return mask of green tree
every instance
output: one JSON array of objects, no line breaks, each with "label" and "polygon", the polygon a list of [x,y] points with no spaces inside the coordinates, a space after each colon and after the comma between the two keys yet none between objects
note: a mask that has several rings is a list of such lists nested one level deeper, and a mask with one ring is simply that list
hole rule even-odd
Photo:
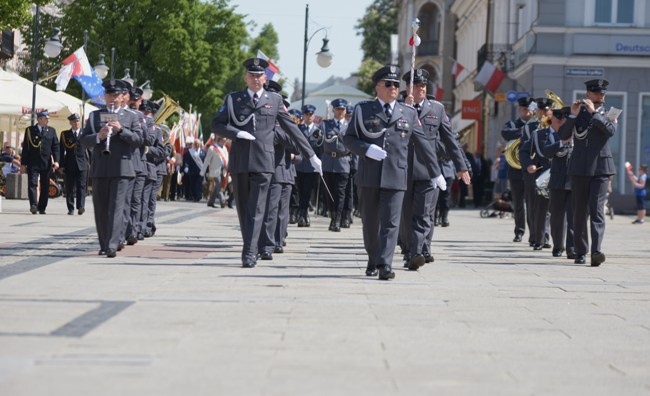
[{"label": "green tree", "polygon": [[31,12],[31,8],[32,4],[42,6],[51,2],[51,0],[0,0],[0,30],[10,30],[20,28],[29,23],[33,18]]},{"label": "green tree", "polygon": [[361,46],[364,60],[371,58],[381,63],[387,63],[390,59],[390,38],[391,34],[397,34],[398,24],[398,9],[395,0],[374,0],[372,4],[366,8],[366,14],[360,19],[355,27],[357,34],[363,37]]},{"label": "green tree", "polygon": [[375,96],[375,85],[372,79],[373,74],[380,68],[384,65],[373,58],[366,58],[362,63],[359,69],[358,73],[359,79],[357,84],[357,88],[371,95]]},{"label": "green tree", "polygon": [[279,59],[279,53],[277,47],[279,41],[277,33],[271,23],[268,23],[263,26],[258,36],[251,40],[250,49],[251,56],[257,56],[257,51],[260,50],[271,59],[277,62]]},{"label": "green tree", "polygon": [[116,78],[122,78],[125,68],[129,67],[133,78],[133,63],[138,61],[137,84],[150,80],[155,90],[154,99],[159,98],[164,91],[189,111],[189,105],[203,114],[204,126],[206,128],[228,92],[241,89],[243,82],[243,69],[241,65],[247,54],[245,49],[248,39],[243,16],[235,13],[228,0],[138,0],[75,0],[72,4],[63,7],[61,26],[69,54],[83,45],[84,30],[88,30],[89,40],[87,54],[91,64],[95,64],[100,52],[106,55],[106,63],[110,66],[111,47],[116,49],[115,63],[112,72]]},{"label": "green tree", "polygon": [[[39,44],[37,62],[38,62],[37,79],[45,79],[48,75],[50,76],[57,72],[61,64],[62,56],[66,56],[66,48],[62,49],[61,54],[55,58],[48,58],[44,52],[45,43],[49,40],[54,28],[60,27],[60,18],[53,16],[41,11],[39,18]],[[26,67],[20,70],[20,75],[32,81],[33,75],[32,66],[33,62],[34,24],[33,16],[29,24],[23,25],[20,30],[26,47],[28,50],[28,55],[21,59]],[[53,77],[41,82],[41,84],[51,89],[55,88],[55,80]],[[81,91],[80,86],[77,90],[80,95]]]}]

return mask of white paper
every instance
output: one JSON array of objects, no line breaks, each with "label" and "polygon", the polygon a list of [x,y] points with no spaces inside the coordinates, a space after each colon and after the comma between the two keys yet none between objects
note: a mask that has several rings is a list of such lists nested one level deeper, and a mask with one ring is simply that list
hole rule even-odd
[{"label": "white paper", "polygon": [[611,121],[615,121],[623,111],[622,109],[618,109],[614,107],[611,107],[608,112],[607,114],[607,118]]}]

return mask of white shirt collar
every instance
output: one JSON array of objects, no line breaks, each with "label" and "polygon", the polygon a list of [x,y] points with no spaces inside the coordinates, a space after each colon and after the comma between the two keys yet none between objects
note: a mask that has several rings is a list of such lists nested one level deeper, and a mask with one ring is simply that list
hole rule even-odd
[{"label": "white shirt collar", "polygon": [[256,93],[259,99],[260,98],[261,98],[264,91],[264,89],[262,89],[257,92],[252,91],[250,88],[247,88],[247,91],[250,97],[253,98]]},{"label": "white shirt collar", "polygon": [[[390,109],[391,107],[391,113],[394,109],[396,101],[391,102],[393,103],[389,103]],[[378,100],[383,110],[386,102],[385,102],[378,98],[377,100]]]}]

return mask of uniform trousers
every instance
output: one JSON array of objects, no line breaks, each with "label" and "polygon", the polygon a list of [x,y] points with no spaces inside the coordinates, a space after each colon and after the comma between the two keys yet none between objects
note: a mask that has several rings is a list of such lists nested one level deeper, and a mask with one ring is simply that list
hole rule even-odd
[{"label": "uniform trousers", "polygon": [[437,197],[435,201],[434,208],[434,213],[437,205],[439,216],[441,220],[447,220],[448,216],[451,206],[451,187],[453,183],[454,179],[450,177],[446,177],[445,180],[447,187],[447,189],[443,191],[436,188],[437,193]]},{"label": "uniform trousers", "polygon": [[566,249],[567,252],[574,252],[573,212],[571,198],[571,190],[557,189],[550,189],[550,202],[549,206],[550,218],[550,226],[553,243],[554,250],[562,250]]},{"label": "uniform trousers", "polygon": [[158,192],[160,191],[163,181],[164,176],[159,174],[156,180],[152,182],[152,187],[148,198],[145,202],[147,205],[146,217],[143,221],[144,228],[143,229],[143,233],[149,233],[153,234],[156,230],[155,223],[155,214],[157,206]]},{"label": "uniform trousers", "polygon": [[528,243],[534,243],[533,212],[534,201],[536,194],[536,188],[534,180],[524,180],[523,182],[524,198],[526,218],[526,223],[529,230],[529,234]]},{"label": "uniform trousers", "polygon": [[277,183],[270,183],[264,218],[264,224],[258,242],[258,251],[271,253],[275,247],[282,246],[283,237],[279,240],[279,229],[286,223],[288,226],[288,203],[291,184]]},{"label": "uniform trousers", "polygon": [[281,195],[279,202],[276,231],[275,232],[275,246],[280,247],[284,246],[288,228],[290,213],[290,198],[293,185],[286,183],[281,183],[282,188]]},{"label": "uniform trousers", "polygon": [[117,250],[117,245],[123,240],[124,224],[124,212],[128,196],[130,181],[134,178],[118,177],[110,178],[93,178],[93,200],[95,221],[101,250]]},{"label": "uniform trousers", "polygon": [[144,174],[136,174],[136,178],[130,178],[129,183],[129,189],[130,193],[125,197],[124,216],[124,240],[141,232],[141,219],[143,203],[143,194],[146,182],[146,175]]},{"label": "uniform trousers", "polygon": [[549,225],[550,221],[549,210],[549,199],[536,193],[533,198],[532,217],[532,224],[531,233],[533,237],[533,241],[535,245],[543,245],[549,243]]},{"label": "uniform trousers", "polygon": [[520,179],[509,179],[510,190],[511,194],[513,210],[513,214],[515,222],[514,234],[521,236],[525,234],[527,218],[526,215],[526,210],[524,196],[524,182]]},{"label": "uniform trousers", "polygon": [[425,241],[422,252],[423,252],[423,255],[431,255],[431,247],[435,226],[435,217],[436,207],[443,198],[442,193],[446,192],[448,197],[450,196],[449,191],[451,187],[451,184],[447,184],[447,188],[444,192],[438,188],[435,188],[432,194],[431,199],[432,204],[430,209],[429,216],[430,226],[426,233]]},{"label": "uniform trousers", "polygon": [[346,215],[352,212],[356,206],[355,204],[356,202],[354,198],[355,193],[354,182],[354,175],[351,171],[348,175],[347,183],[345,189],[345,198],[343,206],[343,211]]},{"label": "uniform trousers", "polygon": [[222,178],[220,174],[219,176],[215,177],[207,177],[211,188],[210,193],[207,204],[211,206],[214,205],[215,201],[219,198],[219,204],[225,204],[225,200],[222,191]]},{"label": "uniform trousers", "polygon": [[591,235],[591,253],[601,252],[601,247],[604,236],[605,228],[605,220],[604,205],[606,200],[609,183],[609,177],[605,175],[597,176],[571,176],[572,198],[574,237],[574,242],[577,255],[586,255],[589,247],[589,242],[587,232],[587,222],[589,216]]},{"label": "uniform trousers", "polygon": [[[28,195],[30,206],[37,206],[38,211],[45,211],[49,198],[49,181],[51,172],[51,168],[49,167],[42,169],[31,167],[27,167],[28,181]],[[38,195],[38,202],[37,199],[37,189],[40,176],[41,183],[40,192]]]},{"label": "uniform trousers", "polygon": [[257,252],[259,238],[263,227],[266,208],[267,198],[273,173],[246,173],[233,173],[232,178],[234,193],[234,197],[236,205],[243,242],[242,255],[242,260],[250,259],[255,260]]},{"label": "uniform trousers", "polygon": [[88,170],[80,170],[72,168],[66,168],[65,171],[64,177],[66,200],[66,204],[69,211],[73,211],[75,208],[75,197],[76,199],[76,209],[84,208],[85,206],[86,189]]},{"label": "uniform trousers", "polygon": [[394,252],[398,238],[401,212],[405,191],[401,190],[384,189],[377,187],[365,187],[359,186],[358,189],[364,242],[364,246],[369,258],[369,266],[378,268],[385,266],[391,269]]},{"label": "uniform trousers", "polygon": [[[349,177],[349,173],[342,173],[324,172],[323,176],[327,187],[332,195],[331,199],[325,191],[327,206],[329,211],[330,217],[341,216],[344,208],[346,197],[346,189]],[[334,201],[332,201],[333,197]]]},{"label": "uniform trousers", "polygon": [[432,208],[433,204],[434,188],[431,180],[427,180],[410,181],[406,190],[402,208],[400,231],[402,246],[403,250],[407,251],[410,256],[424,254],[423,249],[428,233],[432,226],[431,217]]},{"label": "uniform trousers", "polygon": [[305,216],[309,207],[312,191],[316,182],[318,174],[313,172],[297,172],[296,181],[296,185],[298,189],[299,199],[299,209]]},{"label": "uniform trousers", "polygon": [[144,235],[147,230],[147,225],[149,217],[150,203],[151,196],[153,191],[155,187],[154,186],[158,179],[152,179],[148,176],[145,181],[142,196],[142,208],[140,217],[138,223],[138,232]]}]

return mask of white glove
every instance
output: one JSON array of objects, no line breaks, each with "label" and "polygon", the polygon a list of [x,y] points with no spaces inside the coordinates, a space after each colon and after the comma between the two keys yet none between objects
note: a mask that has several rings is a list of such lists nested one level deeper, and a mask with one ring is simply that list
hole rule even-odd
[{"label": "white glove", "polygon": [[255,136],[245,131],[239,131],[236,136],[237,139],[251,140],[256,140]]},{"label": "white glove", "polygon": [[441,189],[439,190],[446,191],[447,187],[446,181],[443,175],[442,174],[437,177],[432,179],[434,189],[437,187]]},{"label": "white glove", "polygon": [[379,161],[381,161],[386,158],[387,154],[387,152],[378,146],[374,144],[371,144],[368,148],[365,155],[370,158]]},{"label": "white glove", "polygon": [[315,155],[313,155],[313,156],[309,158],[309,160],[311,164],[315,169],[317,173],[319,173],[322,177],[323,173],[322,168],[322,163],[320,159]]},{"label": "white glove", "polygon": [[187,173],[189,172],[189,168],[187,167],[184,168],[184,173],[188,174]]}]

